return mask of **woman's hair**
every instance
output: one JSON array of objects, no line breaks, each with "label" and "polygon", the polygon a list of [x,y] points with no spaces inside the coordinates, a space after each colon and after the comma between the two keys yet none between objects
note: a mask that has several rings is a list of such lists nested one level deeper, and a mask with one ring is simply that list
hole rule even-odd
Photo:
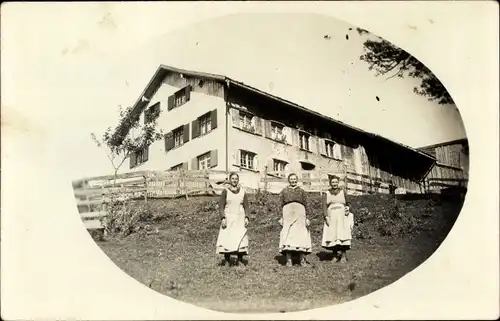
[{"label": "woman's hair", "polygon": [[231,172],[228,177],[228,181],[229,180],[234,176],[236,176],[239,180],[239,175],[235,172]]},{"label": "woman's hair", "polygon": [[331,175],[329,180],[330,182],[335,179],[339,181],[340,181],[340,177],[336,175]]}]

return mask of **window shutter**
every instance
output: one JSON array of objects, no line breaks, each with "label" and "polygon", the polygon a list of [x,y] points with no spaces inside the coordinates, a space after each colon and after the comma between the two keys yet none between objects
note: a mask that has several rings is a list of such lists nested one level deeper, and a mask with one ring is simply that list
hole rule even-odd
[{"label": "window shutter", "polygon": [[167,151],[171,150],[174,146],[173,132],[170,132],[165,135],[165,151]]},{"label": "window shutter", "polygon": [[175,97],[176,96],[172,95],[168,97],[168,102],[167,107],[168,111],[172,110],[174,107],[174,103]]},{"label": "window shutter", "polygon": [[185,93],[186,101],[187,103],[190,99],[191,86],[189,85],[185,87]]},{"label": "window shutter", "polygon": [[232,108],[231,111],[233,123],[234,126],[239,127],[240,127],[239,120],[239,110],[235,108]]},{"label": "window shutter", "polygon": [[189,141],[190,134],[189,131],[189,123],[187,124],[185,124],[183,130],[183,142],[185,143]]},{"label": "window shutter", "polygon": [[259,158],[257,154],[256,153],[253,157],[253,169],[258,170],[259,170]]},{"label": "window shutter", "polygon": [[271,158],[266,161],[267,171],[268,173],[273,172],[274,172],[274,159]]},{"label": "window shutter", "polygon": [[196,157],[192,159],[191,164],[191,169],[194,170],[198,170],[198,158]]},{"label": "window shutter", "polygon": [[319,138],[319,151],[321,155],[327,155],[326,150],[326,143],[325,139]]},{"label": "window shutter", "polygon": [[144,162],[148,161],[149,155],[149,146],[145,146],[147,147],[144,147],[143,152],[143,162]]},{"label": "window shutter", "polygon": [[238,149],[236,150],[234,150],[233,153],[234,164],[239,166],[240,164],[240,150]]},{"label": "window shutter", "polygon": [[182,169],[186,171],[188,170],[188,162],[184,162],[182,165]]},{"label": "window shutter", "polygon": [[342,146],[336,143],[334,146],[334,158],[341,159],[342,159],[341,147]]},{"label": "window shutter", "polygon": [[210,157],[210,167],[216,167],[218,164],[218,150],[211,150]]},{"label": "window shutter", "polygon": [[137,153],[133,152],[129,155],[130,165],[130,169],[136,166],[136,154]]},{"label": "window shutter", "polygon": [[200,123],[199,119],[197,119],[193,121],[191,127],[192,125],[192,139],[196,138],[196,137],[200,136]]},{"label": "window shutter", "polygon": [[216,128],[217,128],[217,110],[215,109],[211,111],[211,128],[212,130]]},{"label": "window shutter", "polygon": [[146,109],[144,112],[144,124],[147,124],[150,116],[151,111],[150,109]]},{"label": "window shutter", "polygon": [[291,128],[291,135],[292,145],[297,146],[299,146],[299,134],[298,130]]},{"label": "window shutter", "polygon": [[265,137],[271,138],[271,121],[267,120],[266,121],[265,119],[264,124]]},{"label": "window shutter", "polygon": [[255,132],[260,135],[262,135],[262,121],[264,121],[260,118],[255,116],[254,118],[255,128]]},{"label": "window shutter", "polygon": [[292,137],[291,128],[287,127],[284,127],[283,130],[283,132],[286,138],[286,143],[288,144],[292,144]]}]

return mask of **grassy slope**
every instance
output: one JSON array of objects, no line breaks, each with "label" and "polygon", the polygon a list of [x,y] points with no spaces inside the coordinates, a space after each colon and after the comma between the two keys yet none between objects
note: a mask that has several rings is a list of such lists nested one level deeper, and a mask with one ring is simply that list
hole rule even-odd
[{"label": "grassy slope", "polygon": [[344,265],[333,264],[320,247],[322,222],[319,197],[310,197],[313,210],[311,231],[314,249],[308,260],[311,264],[309,268],[285,268],[278,263],[281,259],[277,251],[280,227],[277,223],[279,212],[276,196],[256,196],[251,199],[252,219],[249,229],[250,245],[249,265],[244,269],[236,268],[218,267],[219,257],[215,255],[215,245],[219,224],[216,208],[217,198],[209,197],[196,197],[189,200],[150,200],[147,207],[141,204],[136,205],[144,214],[138,231],[126,237],[111,237],[98,245],[117,265],[134,278],[159,292],[184,301],[220,311],[257,312],[288,311],[307,309],[344,302],[372,292],[393,282],[416,267],[431,255],[446,236],[461,208],[461,202],[433,200],[396,200],[387,196],[362,196],[350,198],[356,222],[355,231],[356,239],[350,252],[350,262]]}]

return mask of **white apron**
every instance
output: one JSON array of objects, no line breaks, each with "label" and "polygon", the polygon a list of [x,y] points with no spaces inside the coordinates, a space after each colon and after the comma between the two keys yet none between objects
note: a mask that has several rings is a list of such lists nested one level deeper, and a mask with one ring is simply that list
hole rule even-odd
[{"label": "white apron", "polygon": [[245,193],[243,188],[240,188],[240,191],[236,194],[228,189],[226,192],[226,204],[224,209],[224,213],[226,218],[226,228],[224,229],[220,228],[216,245],[216,253],[236,253],[248,254],[248,241],[247,230],[245,227],[245,213],[243,205],[243,201]]}]

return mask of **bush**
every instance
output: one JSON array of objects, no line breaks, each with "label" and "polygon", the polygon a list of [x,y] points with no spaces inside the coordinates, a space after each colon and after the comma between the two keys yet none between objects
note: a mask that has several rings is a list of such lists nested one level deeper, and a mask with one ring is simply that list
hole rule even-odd
[{"label": "bush", "polygon": [[149,221],[153,218],[153,214],[149,205],[143,201],[126,201],[117,199],[113,199],[103,205],[103,209],[107,215],[101,219],[108,235],[118,235],[124,237],[136,232],[141,228],[141,224]]},{"label": "bush", "polygon": [[[188,200],[182,199],[167,200],[163,199],[150,199],[147,204],[143,201],[122,201],[116,200],[107,204],[105,209],[109,216],[105,218],[108,234],[113,235],[126,236],[137,232],[149,234],[148,226],[155,222],[168,221],[168,225],[175,225],[185,237],[212,237],[220,225],[220,221],[218,209],[218,197],[193,197]],[[456,218],[456,211],[451,211],[449,215],[441,209],[447,204],[438,199],[401,200],[393,195],[377,195],[349,196],[350,209],[354,213],[355,223],[353,233],[354,239],[371,239],[379,237],[394,237],[411,234],[418,232],[435,230],[444,224],[449,227]],[[279,201],[279,196],[261,190],[254,194],[249,194],[250,211],[249,215],[251,222],[252,229],[262,231],[276,231],[280,229],[278,222],[282,211]],[[318,193],[308,193],[308,204],[310,212],[308,217],[311,221],[311,228],[313,233],[321,233],[323,222],[323,213],[321,197]]]}]

